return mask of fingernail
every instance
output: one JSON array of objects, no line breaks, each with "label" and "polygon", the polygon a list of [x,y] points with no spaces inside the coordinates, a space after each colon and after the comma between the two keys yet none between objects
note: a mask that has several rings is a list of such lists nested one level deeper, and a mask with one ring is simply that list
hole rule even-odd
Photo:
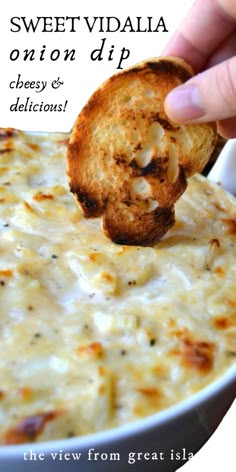
[{"label": "fingernail", "polygon": [[195,85],[187,85],[185,86],[180,86],[170,92],[166,99],[165,107],[168,114],[173,120],[181,122],[190,121],[197,119],[203,116],[205,112],[201,96],[198,87]]}]

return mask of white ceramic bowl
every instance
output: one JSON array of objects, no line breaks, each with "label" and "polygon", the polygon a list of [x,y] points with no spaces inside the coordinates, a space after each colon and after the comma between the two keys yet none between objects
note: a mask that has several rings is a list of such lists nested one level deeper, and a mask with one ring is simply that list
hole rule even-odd
[{"label": "white ceramic bowl", "polygon": [[42,443],[11,446],[4,446],[0,448],[0,462],[1,470],[5,472],[25,472],[27,469],[31,471],[54,472],[69,470],[83,472],[95,471],[99,472],[114,471],[125,472],[130,470],[139,471],[147,471],[170,472],[174,471],[183,465],[186,459],[191,458],[191,454],[195,453],[204,445],[220,422],[235,398],[236,394],[236,364],[212,384],[178,404],[154,415],[121,427],[82,437]]}]

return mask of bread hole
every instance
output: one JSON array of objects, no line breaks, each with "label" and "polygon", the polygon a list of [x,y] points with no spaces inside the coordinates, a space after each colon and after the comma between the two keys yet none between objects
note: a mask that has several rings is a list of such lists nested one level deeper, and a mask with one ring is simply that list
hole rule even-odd
[{"label": "bread hole", "polygon": [[154,91],[152,89],[149,89],[145,90],[144,95],[149,98],[155,97],[154,96]]},{"label": "bread hole", "polygon": [[140,177],[133,179],[131,183],[131,189],[134,197],[136,196],[141,197],[144,199],[148,198],[150,196],[151,192],[151,188],[149,184],[144,177]]},{"label": "bread hole", "polygon": [[167,175],[169,183],[170,182],[175,182],[177,178],[179,173],[178,154],[176,148],[176,146],[172,143],[170,143],[169,146],[169,152],[168,171]]},{"label": "bread hole", "polygon": [[138,166],[142,168],[147,166],[151,160],[152,159],[153,151],[152,146],[151,148],[148,144],[144,144],[143,146],[142,144],[142,149],[138,151],[137,152],[135,156],[135,161],[137,162]]},{"label": "bread hole", "polygon": [[150,143],[151,144],[156,146],[160,146],[162,145],[162,141],[164,134],[164,130],[162,126],[158,123],[157,122],[153,122],[150,126],[148,130],[148,140]]},{"label": "bread hole", "polygon": [[123,98],[123,103],[127,103],[131,101],[132,97],[129,95],[124,95]]}]

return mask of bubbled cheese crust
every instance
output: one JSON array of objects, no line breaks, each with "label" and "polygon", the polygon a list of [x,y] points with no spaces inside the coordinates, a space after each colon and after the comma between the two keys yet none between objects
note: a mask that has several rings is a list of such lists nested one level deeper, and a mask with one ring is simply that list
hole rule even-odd
[{"label": "bubbled cheese crust", "polygon": [[176,224],[155,247],[150,248],[116,245],[107,239],[101,230],[99,220],[85,220],[76,205],[68,187],[65,168],[66,149],[69,136],[64,134],[33,135],[10,129],[0,129],[0,320],[1,326],[0,349],[0,444],[36,442],[85,434],[124,424],[166,408],[190,396],[220,376],[236,361],[236,300],[235,296],[236,210],[235,199],[199,175],[191,178],[187,190],[176,205]]}]

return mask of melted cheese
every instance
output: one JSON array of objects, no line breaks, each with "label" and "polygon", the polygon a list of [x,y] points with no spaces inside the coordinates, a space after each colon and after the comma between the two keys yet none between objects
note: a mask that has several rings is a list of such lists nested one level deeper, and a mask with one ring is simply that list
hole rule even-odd
[{"label": "melted cheese", "polygon": [[120,246],[112,243],[102,234],[99,220],[84,220],[68,189],[65,154],[68,136],[63,134],[36,135],[2,129],[0,135],[0,330],[0,439],[2,444],[7,444],[46,440],[86,434],[126,423],[168,407],[188,397],[224,373],[236,359],[236,300],[235,296],[236,200],[201,176],[196,176],[189,181],[188,189],[176,205],[176,224],[154,248]]}]

